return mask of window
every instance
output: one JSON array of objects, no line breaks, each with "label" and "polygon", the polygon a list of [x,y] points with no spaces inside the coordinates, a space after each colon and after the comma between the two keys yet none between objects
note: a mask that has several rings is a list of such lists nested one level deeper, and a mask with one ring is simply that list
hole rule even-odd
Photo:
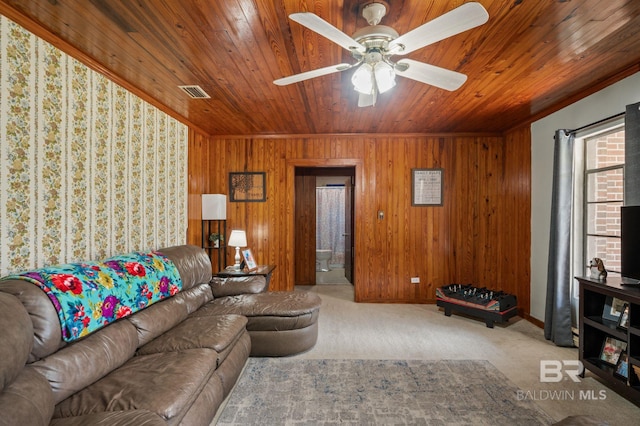
[{"label": "window", "polygon": [[625,141],[624,122],[620,119],[603,127],[576,136],[577,157],[576,164],[579,168],[576,172],[575,210],[574,243],[574,261],[575,275],[586,275],[589,259],[597,257],[602,259],[608,272],[615,275],[620,273],[621,260],[620,237],[620,209],[624,201],[624,175]]}]

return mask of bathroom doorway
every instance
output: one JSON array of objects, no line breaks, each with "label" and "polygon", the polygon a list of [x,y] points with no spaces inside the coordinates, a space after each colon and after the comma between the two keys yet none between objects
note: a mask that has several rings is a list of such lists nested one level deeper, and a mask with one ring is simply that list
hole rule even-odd
[{"label": "bathroom doorway", "polygon": [[325,284],[353,284],[353,219],[355,172],[355,167],[296,167],[295,238],[296,243],[295,274],[295,282],[300,285]]}]

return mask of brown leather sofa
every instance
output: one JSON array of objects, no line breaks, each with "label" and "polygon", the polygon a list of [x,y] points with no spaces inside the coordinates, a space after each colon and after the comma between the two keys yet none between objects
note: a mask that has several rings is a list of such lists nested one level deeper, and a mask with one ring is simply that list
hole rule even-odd
[{"label": "brown leather sofa", "polygon": [[[0,286],[0,425],[169,425],[208,425],[237,380],[250,354],[290,355],[313,347],[317,338],[317,321],[320,301],[316,294],[305,292],[264,292],[266,285],[263,277],[211,280],[211,263],[205,252],[199,247],[185,245],[158,250],[176,265],[182,282],[182,290],[169,298],[110,324],[72,343],[62,340],[60,323],[53,305],[44,292],[31,283],[21,280],[1,280]],[[254,331],[246,331],[249,322]]]}]

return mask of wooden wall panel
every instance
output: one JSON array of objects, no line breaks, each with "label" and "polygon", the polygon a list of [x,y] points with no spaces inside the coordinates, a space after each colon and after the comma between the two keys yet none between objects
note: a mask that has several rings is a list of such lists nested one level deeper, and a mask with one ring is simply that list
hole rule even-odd
[{"label": "wooden wall panel", "polygon": [[[188,243],[200,246],[202,233],[201,224],[202,213],[201,212],[201,194],[210,192],[208,191],[209,161],[208,148],[209,150],[209,140],[207,136],[200,132],[190,129],[189,135],[188,158],[188,215],[187,238]],[[217,265],[217,259],[214,263]]]},{"label": "wooden wall panel", "polygon": [[[516,293],[521,309],[529,311],[530,136],[527,129],[513,131],[504,136],[432,135],[355,135],[297,136],[272,138],[210,138],[198,155],[207,156],[211,165],[206,172],[207,183],[202,187],[211,192],[228,193],[228,172],[263,171],[267,173],[267,201],[259,203],[230,203],[228,211],[228,227],[246,229],[250,246],[259,262],[277,264],[271,284],[271,290],[292,290],[295,284],[295,264],[298,260],[295,248],[295,167],[315,167],[354,166],[356,170],[355,206],[355,261],[354,265],[355,299],[359,302],[429,303],[435,301],[435,288],[452,282],[477,284]],[[444,169],[444,205],[440,207],[411,207],[411,169],[439,167]],[[420,277],[421,284],[410,284],[412,276]],[[379,209],[385,212],[384,220],[377,219]]]},{"label": "wooden wall panel", "polygon": [[[530,301],[531,228],[531,139],[530,126],[524,126],[505,134],[505,184],[508,185],[506,204],[504,209],[508,222],[504,229],[505,234],[502,239],[504,247],[505,257],[511,266],[506,269],[506,274],[503,278],[506,290],[516,293],[518,297],[519,306],[526,307],[525,312],[528,317]],[[509,221],[515,222],[519,226],[512,226]],[[528,285],[523,285],[524,281]]]}]

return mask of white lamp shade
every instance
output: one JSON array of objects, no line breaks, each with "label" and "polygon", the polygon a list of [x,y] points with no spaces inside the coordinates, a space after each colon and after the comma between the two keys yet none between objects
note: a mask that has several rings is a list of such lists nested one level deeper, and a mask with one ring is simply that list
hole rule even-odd
[{"label": "white lamp shade", "polygon": [[380,61],[372,65],[368,63],[363,63],[354,73],[352,77],[352,82],[356,91],[365,95],[372,95],[377,89],[377,93],[383,93],[395,86],[395,73],[392,66],[387,63]]},{"label": "white lamp shade", "polygon": [[367,63],[363,63],[354,73],[352,77],[352,83],[356,91],[363,94],[371,94],[373,91],[373,68]]},{"label": "white lamp shade", "polygon": [[232,230],[228,242],[228,246],[233,247],[246,247],[247,245],[246,232],[242,230]]},{"label": "white lamp shade", "polygon": [[383,93],[389,90],[395,86],[395,73],[392,67],[388,64],[384,62],[380,62],[376,64],[374,69],[375,73],[375,78],[379,93]]},{"label": "white lamp shade", "polygon": [[202,220],[226,220],[226,195],[222,194],[202,194]]}]

